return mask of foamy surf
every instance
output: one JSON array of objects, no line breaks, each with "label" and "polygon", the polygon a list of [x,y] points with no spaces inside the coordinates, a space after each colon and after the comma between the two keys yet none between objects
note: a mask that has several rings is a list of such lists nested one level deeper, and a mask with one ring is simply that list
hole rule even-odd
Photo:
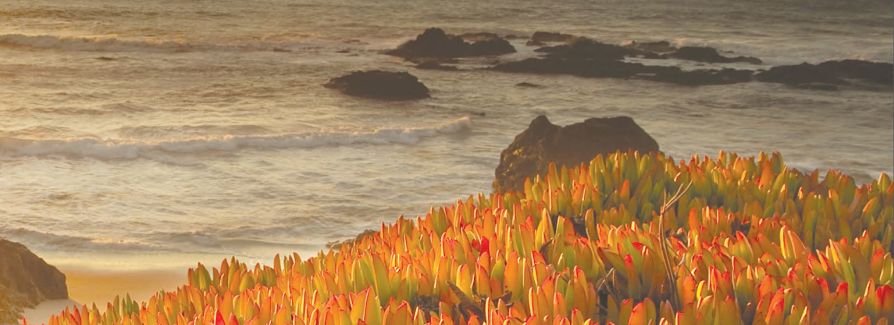
[{"label": "foamy surf", "polygon": [[101,160],[119,160],[148,159],[165,161],[169,155],[184,155],[219,152],[231,152],[248,149],[268,150],[273,149],[292,149],[326,147],[366,144],[373,145],[398,144],[414,144],[424,139],[440,135],[458,133],[470,128],[471,120],[468,116],[447,123],[430,127],[406,128],[380,128],[369,131],[322,131],[306,133],[270,135],[231,135],[187,138],[189,139],[150,142],[135,140],[85,138],[37,140],[6,137],[0,137],[0,156],[23,156],[44,157],[91,158]]}]

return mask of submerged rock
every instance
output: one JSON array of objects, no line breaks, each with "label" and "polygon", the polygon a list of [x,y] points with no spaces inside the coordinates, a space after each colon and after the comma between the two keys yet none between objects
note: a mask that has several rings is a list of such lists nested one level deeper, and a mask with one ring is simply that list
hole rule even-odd
[{"label": "submerged rock", "polygon": [[573,166],[590,160],[598,154],[604,154],[620,151],[636,150],[642,152],[654,152],[659,150],[658,143],[641,128],[629,117],[593,118],[563,127],[552,124],[546,117],[541,115],[534,119],[526,130],[516,136],[514,140],[501,154],[500,162],[495,172],[496,177],[493,185],[496,192],[523,191],[525,179],[540,174],[546,174],[550,162],[554,162],[559,166]]},{"label": "submerged rock", "polygon": [[45,300],[52,299],[64,299],[69,298],[64,274],[27,249],[24,245],[0,238],[0,323],[16,322],[22,309],[34,306]]},{"label": "submerged rock", "polygon": [[891,86],[894,78],[894,66],[890,63],[873,62],[857,60],[842,60],[840,61],[828,61],[818,64],[803,63],[798,65],[791,65],[777,66],[759,73],[755,76],[758,81],[781,83],[804,88],[829,90],[838,88],[836,86],[850,84],[850,80],[865,82],[873,84]]},{"label": "submerged rock", "polygon": [[414,76],[406,72],[393,72],[377,70],[369,71],[356,71],[344,76],[331,79],[324,87],[340,90],[342,93],[353,96],[389,100],[407,100],[429,98],[429,89]]},{"label": "submerged rock", "polygon": [[469,43],[459,36],[446,34],[442,29],[436,28],[429,28],[419,35],[415,39],[404,43],[397,48],[386,52],[386,54],[402,57],[407,59],[426,58],[450,58],[463,57],[486,56],[507,54],[516,52],[515,48],[507,41],[495,35],[495,34],[490,37]]},{"label": "submerged rock", "polygon": [[527,88],[544,88],[544,86],[543,85],[527,82],[520,82],[515,84],[516,87]]},{"label": "submerged rock", "polygon": [[715,48],[707,47],[686,46],[678,49],[669,54],[669,57],[686,60],[710,63],[726,63],[741,62],[755,64],[761,64],[762,62],[759,58],[743,56],[731,57],[727,57],[720,54]]}]

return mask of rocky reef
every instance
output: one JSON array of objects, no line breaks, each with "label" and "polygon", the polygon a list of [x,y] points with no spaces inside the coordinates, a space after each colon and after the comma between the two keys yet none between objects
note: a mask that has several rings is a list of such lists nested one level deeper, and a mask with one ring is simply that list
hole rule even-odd
[{"label": "rocky reef", "polygon": [[709,47],[685,46],[687,47],[680,47],[666,56],[673,58],[700,62],[713,63],[728,63],[741,62],[753,64],[761,64],[763,60],[753,57],[743,56],[729,57],[721,55],[720,54],[717,49]]},{"label": "rocky reef", "polygon": [[858,60],[842,60],[840,61],[828,61],[817,64],[804,63],[797,65],[791,65],[777,66],[757,74],[756,79],[760,81],[780,83],[803,88],[836,90],[840,86],[850,85],[856,82],[884,86],[889,90],[894,78],[894,66],[890,63],[869,62]]},{"label": "rocky reef", "polygon": [[526,129],[515,137],[514,141],[501,153],[500,162],[495,172],[494,190],[498,192],[523,191],[525,179],[546,173],[549,165],[554,163],[560,166],[572,167],[589,160],[596,155],[631,150],[645,153],[658,151],[659,147],[656,141],[650,136],[629,117],[591,118],[581,122],[562,127],[551,123],[546,116],[541,115],[534,119]]},{"label": "rocky reef", "polygon": [[[724,85],[755,81],[781,83],[801,88],[825,90],[836,90],[842,87],[852,87],[881,89],[892,85],[894,70],[891,63],[861,61],[857,60],[829,61],[816,64],[787,65],[765,68],[743,68],[741,64],[759,65],[764,62],[759,58],[750,56],[727,56],[715,48],[704,46],[676,46],[667,41],[629,42],[618,44],[605,43],[585,37],[562,33],[538,31],[531,36],[525,46],[538,46],[534,51],[538,56],[511,60],[497,60],[480,63],[495,71],[516,73],[572,75],[589,78],[610,78],[647,80],[689,86]],[[417,37],[386,53],[404,58],[416,63],[418,69],[450,71],[462,70],[455,65],[457,58],[466,57],[497,56],[516,52],[515,48],[506,39],[497,34],[485,32],[451,35],[438,28],[429,28]],[[710,66],[693,69],[665,64],[657,64],[650,60],[664,60],[669,59],[682,60],[710,64]],[[723,66],[731,63],[740,64],[735,66]],[[645,59],[636,62],[630,59]]]},{"label": "rocky reef", "polygon": [[368,71],[355,71],[343,76],[331,79],[324,87],[338,90],[345,94],[352,96],[388,100],[406,100],[421,99],[430,97],[429,89],[414,76],[406,72],[396,72],[377,70],[372,70]]}]

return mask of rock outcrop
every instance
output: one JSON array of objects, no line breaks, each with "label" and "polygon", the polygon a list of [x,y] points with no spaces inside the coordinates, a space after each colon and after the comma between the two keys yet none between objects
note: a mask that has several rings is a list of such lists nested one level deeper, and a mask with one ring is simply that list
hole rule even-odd
[{"label": "rock outcrop", "polygon": [[763,62],[759,58],[745,56],[729,57],[721,55],[715,48],[707,47],[685,46],[686,47],[681,47],[670,53],[668,56],[673,58],[708,63],[728,63],[741,62],[753,64],[760,64]]},{"label": "rock outcrop", "polygon": [[817,64],[804,63],[797,65],[791,65],[777,66],[759,73],[755,77],[758,81],[781,83],[793,86],[815,89],[837,89],[837,86],[850,84],[854,81],[878,85],[891,86],[894,78],[894,66],[890,63],[873,62],[858,60],[843,60],[839,61],[828,61]]},{"label": "rock outcrop", "polygon": [[68,299],[68,293],[64,274],[27,249],[24,245],[0,238],[0,324],[13,323],[17,321],[23,308],[32,307],[45,300],[52,299]]},{"label": "rock outcrop", "polygon": [[447,34],[440,28],[429,28],[412,40],[404,43],[397,48],[386,52],[387,54],[404,58],[410,60],[416,60],[426,58],[449,58],[502,55],[516,52],[515,48],[507,41],[493,34],[466,34],[467,38],[475,40],[470,43],[460,36]]},{"label": "rock outcrop", "polygon": [[[624,59],[634,57],[652,59],[664,59],[676,53],[682,53],[690,59],[736,62],[748,59],[744,57],[734,58],[723,57],[712,48],[701,48],[709,51],[691,50],[696,48],[675,49],[670,54],[654,52],[650,50],[661,49],[666,50],[671,48],[669,43],[665,42],[620,45],[608,44],[585,38],[579,38],[568,44],[538,48],[537,52],[545,53],[544,57],[501,63],[492,68],[498,71],[522,73],[547,74],[564,74],[590,78],[612,78],[649,80],[690,86],[721,85],[752,81],[753,71],[732,69],[710,69],[684,70],[679,67],[643,64],[629,61]],[[715,53],[714,57],[705,53]]]},{"label": "rock outcrop", "polygon": [[554,46],[542,47],[535,50],[536,52],[547,53],[547,57],[560,58],[594,59],[607,60],[620,60],[626,57],[635,57],[660,58],[657,54],[628,47],[613,44],[603,43],[595,40],[584,38],[579,38],[570,43]]},{"label": "rock outcrop", "polygon": [[572,42],[576,40],[580,37],[574,35],[552,32],[538,31],[534,33],[526,44],[530,46],[541,46],[547,43],[568,43]]},{"label": "rock outcrop", "polygon": [[395,72],[376,70],[368,71],[356,71],[346,75],[331,79],[324,87],[338,90],[345,94],[352,96],[389,100],[404,100],[421,99],[430,97],[429,89],[414,76],[406,72]]},{"label": "rock outcrop", "polygon": [[549,57],[545,58],[532,58],[519,61],[500,63],[493,68],[498,71],[522,73],[547,74],[564,74],[590,78],[603,78],[642,79],[691,86],[714,85],[730,84],[751,81],[753,72],[749,70],[723,69],[712,69],[684,70],[678,67],[664,66],[654,66],[617,60],[574,58],[562,58]]},{"label": "rock outcrop", "polygon": [[493,185],[496,192],[523,191],[525,179],[540,174],[545,174],[550,163],[554,162],[559,166],[573,166],[590,160],[598,154],[632,150],[643,152],[654,152],[659,150],[658,143],[629,117],[593,118],[563,127],[552,124],[546,117],[541,115],[534,119],[526,130],[516,136],[514,140],[501,154],[500,162],[495,172],[496,177]]}]

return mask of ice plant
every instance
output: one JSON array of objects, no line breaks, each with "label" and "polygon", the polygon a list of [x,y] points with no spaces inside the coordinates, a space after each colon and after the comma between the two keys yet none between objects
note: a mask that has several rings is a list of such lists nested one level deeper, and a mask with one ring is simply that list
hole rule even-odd
[{"label": "ice plant", "polygon": [[[460,324],[579,324],[602,323],[627,324],[832,324],[885,324],[894,319],[894,262],[891,255],[894,238],[894,184],[886,173],[871,183],[857,186],[852,178],[837,171],[804,173],[786,167],[778,154],[743,157],[722,152],[717,159],[697,158],[677,162],[659,153],[644,155],[632,152],[598,156],[587,164],[571,168],[551,168],[549,172],[526,182],[524,192],[478,195],[449,206],[431,209],[427,215],[411,220],[402,217],[371,235],[303,260],[299,255],[275,257],[273,265],[250,266],[230,258],[211,270],[202,265],[188,271],[186,284],[171,292],[160,292],[143,303],[124,296],[103,306],[83,306],[52,317],[49,324]],[[672,204],[664,204],[677,192]]]}]

